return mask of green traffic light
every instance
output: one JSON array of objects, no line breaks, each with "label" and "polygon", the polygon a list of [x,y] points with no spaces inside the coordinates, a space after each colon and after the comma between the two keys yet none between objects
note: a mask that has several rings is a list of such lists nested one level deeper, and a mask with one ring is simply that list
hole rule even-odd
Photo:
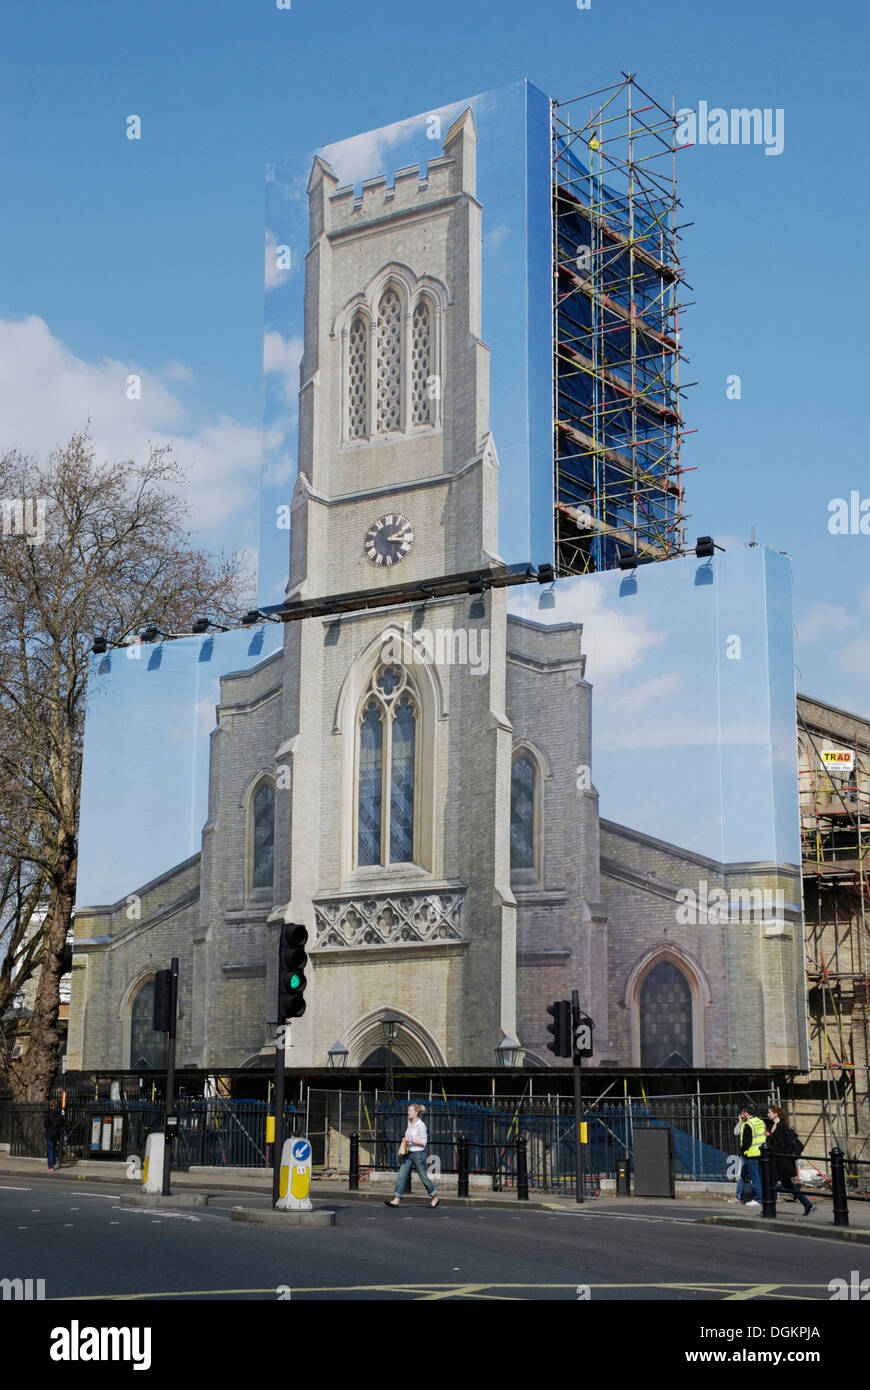
[{"label": "green traffic light", "polygon": [[297,989],[300,984],[300,976],[294,973],[290,976],[289,983],[291,989]]}]

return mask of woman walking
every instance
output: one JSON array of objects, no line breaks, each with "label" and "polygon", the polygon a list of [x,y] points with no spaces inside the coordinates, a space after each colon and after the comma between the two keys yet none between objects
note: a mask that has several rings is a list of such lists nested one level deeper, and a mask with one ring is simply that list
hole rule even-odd
[{"label": "woman walking", "polygon": [[766,1144],[770,1150],[772,1162],[772,1179],[774,1183],[774,1199],[777,1183],[803,1205],[804,1215],[812,1214],[816,1209],[816,1203],[809,1201],[795,1185],[797,1173],[796,1156],[799,1151],[799,1142],[793,1129],[789,1128],[786,1110],[778,1106],[770,1105],[767,1112],[768,1119]]},{"label": "woman walking", "polygon": [[426,1172],[425,1163],[425,1155],[428,1139],[426,1127],[421,1118],[425,1108],[418,1104],[410,1104],[407,1111],[408,1123],[400,1151],[403,1155],[395,1188],[393,1198],[384,1202],[391,1207],[398,1207],[406,1189],[412,1167],[416,1168],[419,1177],[430,1197],[429,1206],[435,1208],[438,1204],[437,1190]]}]

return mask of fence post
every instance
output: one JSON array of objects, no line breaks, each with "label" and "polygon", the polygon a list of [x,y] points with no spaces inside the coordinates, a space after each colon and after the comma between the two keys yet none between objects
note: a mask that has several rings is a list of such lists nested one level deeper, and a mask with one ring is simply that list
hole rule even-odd
[{"label": "fence post", "polygon": [[776,1218],[776,1195],[773,1177],[771,1155],[768,1144],[764,1143],[761,1149],[760,1159],[762,1194],[762,1218]]},{"label": "fence post", "polygon": [[527,1138],[521,1135],[517,1140],[517,1196],[519,1201],[529,1201],[529,1196],[527,1156]]},{"label": "fence post", "polygon": [[468,1139],[465,1134],[461,1133],[457,1136],[457,1195],[461,1197],[469,1197],[469,1162]]},{"label": "fence post", "polygon": [[353,1192],[359,1192],[359,1132],[353,1131],[350,1136],[349,1179],[349,1190]]},{"label": "fence post", "polygon": [[845,1177],[844,1153],[838,1146],[830,1150],[831,1172],[834,1224],[837,1227],[849,1225],[848,1207]]}]

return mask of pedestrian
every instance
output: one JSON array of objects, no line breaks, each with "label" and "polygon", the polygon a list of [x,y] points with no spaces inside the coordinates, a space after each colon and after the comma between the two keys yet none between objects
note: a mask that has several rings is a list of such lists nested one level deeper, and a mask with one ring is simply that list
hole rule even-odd
[{"label": "pedestrian", "polygon": [[62,1134],[64,1119],[63,1113],[56,1100],[51,1100],[44,1119],[45,1136],[46,1138],[48,1171],[54,1171],[59,1165],[59,1155],[58,1151]]},{"label": "pedestrian", "polygon": [[[760,1208],[761,1180],[759,1157],[766,1137],[764,1122],[755,1114],[753,1106],[748,1102],[739,1110],[739,1151],[741,1158],[741,1166],[735,1201],[750,1208]],[[750,1200],[746,1199],[746,1178],[751,1179],[753,1196]]]},{"label": "pedestrian", "polygon": [[[782,1107],[771,1105],[768,1109],[767,1144],[771,1152],[773,1180],[802,1204],[805,1216],[814,1213],[818,1204],[807,1199],[795,1184],[797,1173],[797,1159],[802,1147],[794,1130],[789,1127],[787,1113]],[[776,1199],[776,1187],[774,1187],[774,1202]]]},{"label": "pedestrian", "polygon": [[433,1208],[438,1206],[437,1190],[426,1172],[425,1163],[425,1155],[428,1142],[427,1130],[422,1118],[424,1106],[412,1103],[407,1108],[408,1123],[400,1150],[402,1157],[393,1198],[384,1202],[391,1207],[398,1207],[408,1184],[412,1167],[416,1168],[419,1177],[430,1197],[429,1205]]}]

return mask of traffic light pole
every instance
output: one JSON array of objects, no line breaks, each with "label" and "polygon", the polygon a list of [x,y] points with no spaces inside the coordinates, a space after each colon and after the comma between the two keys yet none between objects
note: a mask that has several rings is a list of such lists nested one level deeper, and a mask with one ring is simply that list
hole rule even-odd
[{"label": "traffic light pole", "polygon": [[279,1199],[280,1169],[284,1138],[285,1059],[284,1028],[279,1021],[277,1032],[274,1077],[275,1133],[273,1154],[272,1206],[275,1207]]},{"label": "traffic light pole", "polygon": [[[167,1067],[164,1126],[164,1146],[162,1184],[162,1195],[170,1195],[171,1138],[168,1125],[168,1117],[173,1113],[175,1100],[176,1025],[178,990],[179,959],[174,957],[171,960],[171,979],[169,1027],[167,1043]],[[173,1129],[173,1136],[178,1130]]]},{"label": "traffic light pole", "polygon": [[574,1072],[574,1093],[576,1152],[576,1202],[584,1203],[584,1171],[585,1167],[583,1146],[581,1141],[582,1135],[582,1076],[581,1072],[582,1058],[573,1051],[573,1044],[577,1025],[580,1019],[579,992],[572,989],[572,1049]]}]

